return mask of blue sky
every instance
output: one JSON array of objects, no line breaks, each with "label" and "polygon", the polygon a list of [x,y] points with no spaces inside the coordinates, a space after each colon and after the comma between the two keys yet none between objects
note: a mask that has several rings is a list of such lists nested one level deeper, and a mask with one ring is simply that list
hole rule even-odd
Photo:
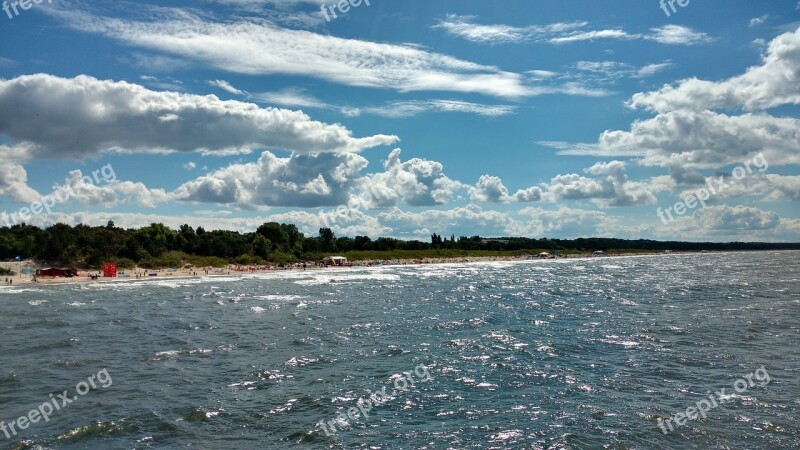
[{"label": "blue sky", "polygon": [[672,2],[659,0],[575,1],[508,0],[501,2],[412,0],[355,2],[344,12],[333,3],[316,0],[231,0],[120,2],[42,1],[38,3],[6,2],[0,14],[0,206],[0,226],[23,221],[42,226],[60,222],[137,227],[157,222],[251,231],[265,221],[294,222],[308,235],[325,225],[339,234],[428,239],[429,234],[552,237],[604,236],[639,239],[800,241],[800,5],[797,0]]}]

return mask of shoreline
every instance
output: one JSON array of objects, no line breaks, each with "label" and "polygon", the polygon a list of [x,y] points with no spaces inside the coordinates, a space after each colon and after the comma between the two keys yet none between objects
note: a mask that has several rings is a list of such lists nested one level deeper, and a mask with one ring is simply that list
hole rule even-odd
[{"label": "shoreline", "polygon": [[[560,257],[541,258],[529,256],[471,256],[451,258],[430,258],[422,260],[407,259],[375,261],[358,261],[346,266],[324,266],[310,265],[305,268],[293,265],[287,268],[256,266],[241,266],[231,265],[223,269],[217,268],[206,268],[187,270],[146,270],[139,268],[119,273],[128,276],[91,279],[91,275],[99,273],[96,271],[80,272],[78,277],[39,278],[35,283],[31,275],[4,277],[13,279],[13,285],[0,285],[0,292],[3,288],[68,285],[90,283],[133,282],[141,282],[170,280],[212,278],[217,277],[244,277],[249,275],[291,273],[309,271],[358,269],[403,266],[423,266],[449,264],[469,264],[491,262],[513,262],[600,259],[610,259],[622,257],[673,256],[700,255],[709,253],[695,252],[654,252],[652,253],[622,253],[597,255],[589,254],[571,255]],[[32,265],[31,261],[1,263],[2,268],[23,265]],[[708,252],[712,253],[733,253],[731,252]]]}]

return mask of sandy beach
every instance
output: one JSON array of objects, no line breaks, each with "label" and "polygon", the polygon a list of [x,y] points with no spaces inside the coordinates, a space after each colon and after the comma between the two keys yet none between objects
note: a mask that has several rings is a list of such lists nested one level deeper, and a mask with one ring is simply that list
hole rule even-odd
[{"label": "sandy beach", "polygon": [[[19,274],[20,268],[35,268],[35,263],[29,260],[18,262],[0,262],[0,267],[10,269],[17,273],[13,276],[1,276],[0,281],[12,280],[12,286],[51,285],[78,283],[94,283],[128,281],[133,282],[143,282],[162,279],[191,278],[209,276],[242,276],[263,273],[277,273],[290,271],[343,270],[354,268],[407,265],[418,265],[522,261],[540,259],[532,256],[502,256],[486,257],[467,256],[451,258],[428,258],[420,260],[408,259],[355,261],[345,266],[325,266],[309,264],[304,268],[302,262],[283,267],[273,266],[253,266],[229,265],[223,268],[211,268],[160,269],[156,270],[137,268],[125,270],[120,269],[117,277],[103,277],[102,271],[92,270],[78,270],[78,277],[36,277],[36,282],[33,275]],[[621,253],[602,255],[582,254],[570,255],[554,259],[599,258],[649,255],[640,253],[634,254]],[[660,254],[655,252],[650,254]]]}]

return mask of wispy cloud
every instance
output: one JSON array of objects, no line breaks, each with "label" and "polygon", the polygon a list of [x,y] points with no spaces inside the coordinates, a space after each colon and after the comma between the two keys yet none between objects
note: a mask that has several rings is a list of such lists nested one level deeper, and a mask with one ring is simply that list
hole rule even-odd
[{"label": "wispy cloud", "polygon": [[292,107],[327,109],[332,107],[330,105],[315,97],[309,94],[305,90],[297,88],[287,88],[279,91],[256,93],[252,97],[268,104]]},{"label": "wispy cloud", "polygon": [[223,90],[232,94],[239,95],[247,95],[249,94],[245,91],[238,89],[231,85],[228,81],[222,80],[209,80],[207,83],[212,86],[217,87]]},{"label": "wispy cloud", "polygon": [[518,27],[507,25],[483,25],[474,23],[475,16],[462,16],[450,14],[444,19],[439,21],[433,28],[442,29],[452,35],[460,37],[470,41],[493,44],[504,43],[517,43],[526,41],[546,39],[550,36],[573,32],[586,26],[588,22],[567,22],[557,23],[541,26],[535,25],[524,27]]},{"label": "wispy cloud", "polygon": [[575,64],[575,69],[585,73],[578,76],[582,78],[586,77],[594,79],[594,81],[612,81],[624,78],[645,78],[656,74],[671,67],[672,63],[669,61],[654,64],[650,64],[640,67],[636,67],[629,64],[613,61],[580,61]]},{"label": "wispy cloud", "polygon": [[663,44],[674,45],[684,45],[689,46],[708,43],[714,41],[708,34],[692,30],[691,28],[678,25],[666,25],[666,26],[651,29],[652,34],[642,36],[646,39],[655,41]]},{"label": "wispy cloud", "polygon": [[770,15],[766,14],[765,15],[751,19],[749,25],[751,27],[759,26],[765,23],[769,17],[769,16]]},{"label": "wispy cloud", "polygon": [[445,91],[482,94],[507,98],[518,98],[539,94],[525,85],[523,75],[419,49],[409,45],[386,44],[319,34],[308,31],[287,29],[265,21],[242,19],[225,22],[214,22],[196,15],[187,10],[171,9],[160,10],[158,20],[142,21],[98,16],[74,10],[49,8],[50,12],[77,30],[102,35],[136,46],[207,64],[227,72],[251,75],[298,75],[322,79],[328,82],[350,86],[391,89],[403,92],[420,91]]},{"label": "wispy cloud", "polygon": [[712,40],[707,34],[695,31],[687,27],[676,25],[668,25],[657,28],[652,28],[648,34],[630,33],[620,28],[596,29],[589,29],[589,22],[561,22],[544,25],[534,25],[523,27],[497,24],[493,25],[487,25],[475,23],[475,16],[460,16],[451,14],[437,23],[433,28],[445,30],[449,34],[474,42],[490,44],[495,44],[533,42],[547,42],[553,44],[564,44],[584,41],[605,40],[650,40],[669,45],[693,45],[710,42]]},{"label": "wispy cloud", "polygon": [[350,116],[357,116],[365,114],[377,115],[392,118],[405,118],[431,112],[451,112],[475,114],[490,117],[497,117],[511,114],[517,109],[513,105],[492,105],[480,104],[456,100],[438,100],[402,101],[397,101],[381,106],[350,108],[343,108],[342,112]]}]

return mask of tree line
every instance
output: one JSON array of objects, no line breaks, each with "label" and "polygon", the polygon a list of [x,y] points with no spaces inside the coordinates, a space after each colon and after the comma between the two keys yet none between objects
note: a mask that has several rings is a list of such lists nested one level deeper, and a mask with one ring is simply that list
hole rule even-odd
[{"label": "tree line", "polygon": [[406,240],[384,237],[373,239],[367,236],[339,237],[329,228],[320,228],[317,236],[305,236],[294,224],[265,223],[252,232],[243,233],[224,230],[206,230],[202,227],[195,228],[186,224],[174,230],[158,222],[138,229],[122,229],[110,222],[104,227],[94,227],[83,225],[72,226],[60,223],[44,228],[24,224],[0,228],[0,260],[33,259],[46,264],[85,268],[98,268],[107,263],[115,263],[122,267],[180,267],[187,263],[196,266],[218,266],[231,263],[244,264],[288,263],[309,260],[316,260],[334,253],[368,252],[386,254],[389,260],[392,251],[456,251],[529,252],[542,251],[571,253],[598,251],[664,251],[800,249],[800,243],[718,243],[668,242],[648,240],[629,240],[606,238],[550,239],[546,238],[534,239],[521,237],[493,238],[432,235],[430,241]]}]

